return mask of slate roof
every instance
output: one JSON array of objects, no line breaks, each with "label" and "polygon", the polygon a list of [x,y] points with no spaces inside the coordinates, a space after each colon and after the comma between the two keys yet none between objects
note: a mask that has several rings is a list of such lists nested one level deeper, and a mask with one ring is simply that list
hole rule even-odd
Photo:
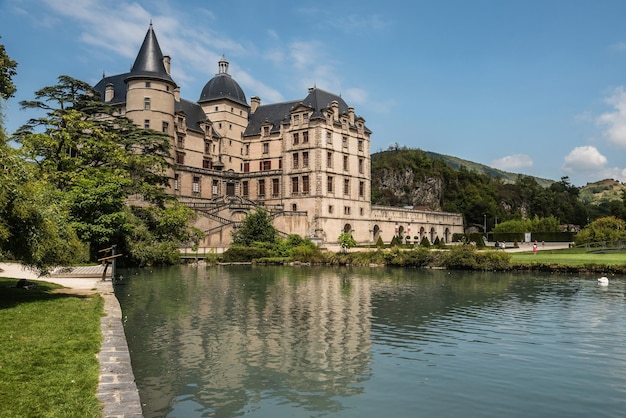
[{"label": "slate roof", "polygon": [[[176,84],[166,70],[163,61],[163,56],[151,24],[150,25],[133,66],[130,72],[102,78],[94,87],[104,101],[107,84],[112,84],[114,91],[114,97],[108,104],[117,105],[126,103],[127,86],[126,81],[133,78],[156,79]],[[324,110],[330,108],[332,101],[337,101],[340,115],[348,112],[349,107],[341,96],[316,88],[312,88],[304,99],[259,106],[254,113],[249,115],[249,123],[244,132],[244,136],[258,135],[261,131],[261,127],[266,121],[272,124],[271,132],[278,132],[282,123],[289,123],[291,110],[300,104],[309,107],[313,112],[309,119],[325,118]],[[175,112],[185,112],[187,128],[196,131],[201,131],[200,126],[207,118],[199,103],[214,100],[227,99],[239,104],[249,107],[246,100],[245,94],[239,85],[228,73],[228,61],[223,57],[220,61],[220,72],[205,84],[197,103],[182,99],[176,103]],[[372,133],[366,127],[365,132]],[[211,134],[216,135],[215,130]]]},{"label": "slate roof", "polygon": [[243,90],[240,86],[228,73],[228,68],[229,64],[224,56],[218,63],[219,67],[219,72],[210,80],[206,83],[200,95],[198,102],[200,103],[215,100],[227,99],[244,106],[249,107]]},{"label": "slate roof", "polygon": [[112,76],[104,77],[94,86],[94,90],[99,91],[101,98],[104,102],[105,96],[105,92],[107,84],[112,84],[114,89],[114,96],[112,100],[107,103],[112,105],[126,103],[126,95],[127,87],[125,81],[129,73],[124,73],[122,74],[114,75]]},{"label": "slate roof", "polygon": [[[311,108],[313,112],[309,119],[321,118],[325,119],[324,110],[330,108],[332,101],[337,101],[338,105],[339,115],[348,112],[349,107],[341,97],[335,94],[327,92],[318,88],[312,88],[307,96],[303,100],[299,100],[279,103],[259,106],[254,113],[249,116],[249,123],[243,135],[248,136],[258,135],[264,122],[270,122],[272,125],[270,132],[278,132],[280,128],[281,123],[289,123],[291,110],[298,105],[303,105]],[[365,132],[372,133],[366,127]]]},{"label": "slate roof", "polygon": [[151,78],[169,82],[175,85],[175,83],[171,77],[166,71],[162,53],[152,27],[151,22],[149,28],[133,66],[127,75],[126,80],[133,78]]},{"label": "slate roof", "polygon": [[184,112],[186,116],[186,125],[188,129],[196,131],[201,132],[200,123],[205,122],[207,118],[201,106],[194,102],[186,100],[181,98],[177,103],[176,101],[175,112]]}]

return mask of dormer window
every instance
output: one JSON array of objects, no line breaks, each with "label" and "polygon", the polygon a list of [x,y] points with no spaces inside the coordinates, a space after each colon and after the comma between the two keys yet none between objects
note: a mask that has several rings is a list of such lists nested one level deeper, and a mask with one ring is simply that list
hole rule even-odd
[{"label": "dormer window", "polygon": [[264,126],[263,129],[263,136],[269,136],[270,131],[270,127],[268,126]]},{"label": "dormer window", "polygon": [[294,125],[299,125],[300,123],[300,115],[294,115]]},{"label": "dormer window", "polygon": [[308,122],[309,118],[309,114],[308,113],[304,113],[303,116],[303,118],[304,122]]}]

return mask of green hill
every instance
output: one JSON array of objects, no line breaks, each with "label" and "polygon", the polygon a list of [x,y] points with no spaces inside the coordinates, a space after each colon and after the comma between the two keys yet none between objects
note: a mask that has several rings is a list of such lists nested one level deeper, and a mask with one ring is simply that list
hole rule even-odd
[{"label": "green hill", "polygon": [[623,201],[623,197],[626,192],[626,184],[620,182],[612,179],[606,179],[600,181],[588,184],[581,188],[580,194],[580,198],[583,203],[594,205],[606,204],[612,201]]},{"label": "green hill", "polygon": [[[443,160],[448,166],[457,170],[464,166],[469,171],[470,171],[480,174],[484,174],[492,178],[501,179],[506,183],[515,183],[520,175],[520,174],[508,172],[477,163],[451,156],[425,151],[426,155],[431,158]],[[530,176],[535,179],[538,184],[543,187],[549,187],[555,180],[546,179]]]}]

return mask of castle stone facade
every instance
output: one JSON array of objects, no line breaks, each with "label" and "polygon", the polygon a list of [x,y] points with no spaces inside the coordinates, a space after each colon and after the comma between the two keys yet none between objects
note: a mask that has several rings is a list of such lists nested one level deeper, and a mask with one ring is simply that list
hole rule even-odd
[{"label": "castle stone facade", "polygon": [[426,236],[431,242],[438,238],[450,242],[452,234],[464,232],[461,214],[375,206],[371,205],[370,132],[361,116],[339,96],[315,87],[309,89],[303,99],[264,105],[259,97],[251,97],[249,103],[243,90],[228,72],[229,63],[223,56],[218,65],[218,73],[207,82],[196,101],[182,99],[179,87],[170,75],[170,57],[163,55],[151,24],[134,63],[129,73],[104,77],[94,87],[105,101],[139,126],[165,132],[171,137],[170,192],[201,214],[196,225],[207,234],[202,246],[222,250],[230,245],[232,232],[250,210],[262,207],[272,214],[274,225],[282,235],[295,233],[324,245],[335,245],[341,232],[349,232],[358,243],[375,243],[380,236],[387,244],[397,233],[413,242]]}]

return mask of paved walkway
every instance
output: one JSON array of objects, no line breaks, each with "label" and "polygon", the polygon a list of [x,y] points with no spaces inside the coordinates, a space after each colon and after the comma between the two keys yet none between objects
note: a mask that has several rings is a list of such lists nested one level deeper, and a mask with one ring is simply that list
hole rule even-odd
[{"label": "paved walkway", "polygon": [[134,377],[128,348],[123,327],[121,308],[113,290],[113,285],[110,279],[110,269],[107,273],[108,280],[102,281],[103,266],[76,267],[71,269],[57,270],[47,277],[39,277],[33,272],[23,268],[20,264],[12,263],[0,263],[0,277],[23,278],[30,280],[38,280],[47,281],[59,284],[71,289],[75,293],[99,293],[104,301],[104,315],[101,320],[101,327],[103,338],[101,349],[98,357],[100,364],[100,374],[97,395],[103,406],[102,416],[108,418],[143,417],[140,400]]}]

